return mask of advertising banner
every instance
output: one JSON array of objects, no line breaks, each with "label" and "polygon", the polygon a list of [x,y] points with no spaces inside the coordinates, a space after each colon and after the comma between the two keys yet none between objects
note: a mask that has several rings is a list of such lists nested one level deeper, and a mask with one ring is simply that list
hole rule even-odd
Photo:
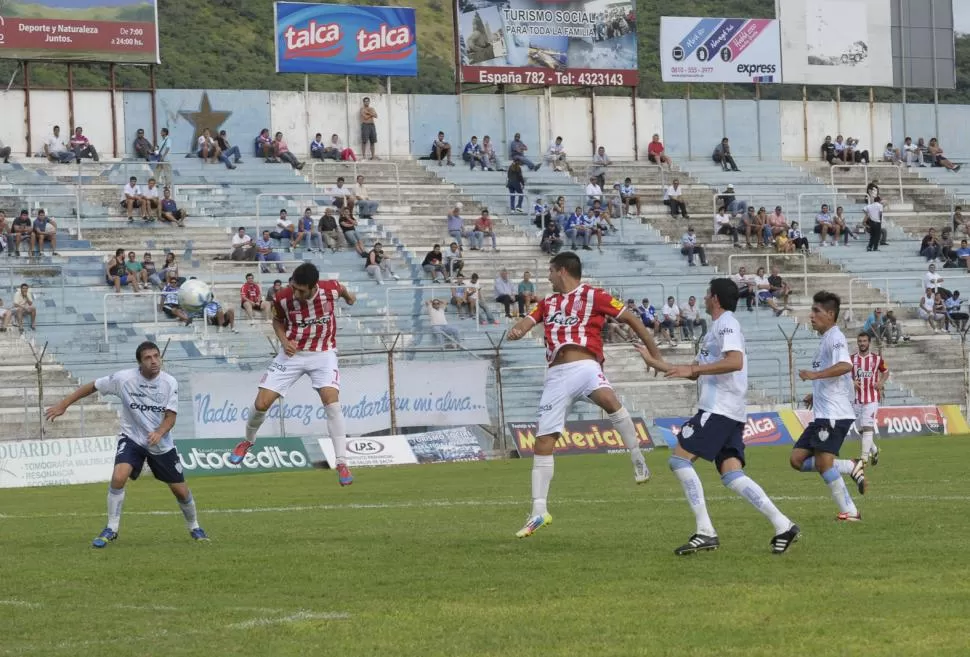
[{"label": "advertising banner", "polygon": [[0,3],[0,58],[27,60],[49,60],[75,62],[104,62],[158,64],[159,60],[156,0],[6,0]]},{"label": "advertising banner", "polygon": [[203,475],[230,474],[261,472],[271,472],[310,469],[312,465],[300,438],[264,438],[260,437],[244,459],[241,465],[231,465],[228,460],[230,454],[237,443],[235,439],[209,440],[184,440],[176,443],[184,473],[187,478]]},{"label": "advertising banner", "polygon": [[[397,425],[401,427],[424,426],[449,426],[490,423],[485,389],[490,363],[480,360],[453,362],[427,362],[405,361],[395,362],[395,401]],[[263,372],[223,374],[199,373],[190,378],[193,394],[195,434],[201,438],[237,438],[245,435],[245,424]],[[349,435],[360,435],[389,429],[391,408],[387,366],[383,364],[340,369],[340,400]],[[267,412],[266,426],[275,429],[283,417],[287,435],[328,435],[325,411],[316,392],[305,377],[297,382],[287,395]]]},{"label": "advertising banner", "polygon": [[[758,413],[749,413],[743,434],[744,446],[791,444],[793,440],[791,432],[777,412],[760,412]],[[655,425],[661,430],[662,436],[669,447],[676,446],[681,427],[690,417],[679,417],[677,418],[656,418]]]},{"label": "advertising banner", "polygon": [[633,0],[457,0],[462,81],[489,84],[569,85],[590,86],[634,86],[637,82],[636,4]]},{"label": "advertising banner", "polygon": [[373,6],[280,2],[274,4],[275,26],[276,72],[281,73],[399,76],[417,76],[417,51],[415,9]]},{"label": "advertising banner", "polygon": [[700,18],[688,17],[661,17],[661,76],[664,82],[781,83],[781,62],[779,21],[768,19]]},{"label": "advertising banner", "polygon": [[[877,409],[875,433],[883,438],[897,438],[932,435],[955,435],[967,432],[967,425],[959,411],[959,407],[947,406],[888,406]],[[813,411],[801,409],[789,412],[797,419],[799,432],[813,420]],[[858,427],[853,425],[849,435],[856,438],[859,434]],[[953,407],[957,409],[956,415],[952,411]]]},{"label": "advertising banner", "polygon": [[[418,463],[406,437],[401,435],[393,435],[370,438],[352,438],[347,441],[347,463],[349,467],[412,464]],[[333,469],[336,465],[335,454],[332,440],[328,438],[322,438],[317,440],[328,464]]]},{"label": "advertising banner", "polygon": [[[562,434],[555,447],[555,455],[605,453],[621,453],[626,451],[623,441],[609,420],[600,421],[568,421]],[[524,423],[509,423],[508,427],[520,457],[533,456],[536,437],[535,433],[537,426],[533,421]],[[641,448],[652,449],[654,444],[649,435],[644,420],[634,416],[633,421],[638,434]]]},{"label": "advertising banner", "polygon": [[53,439],[0,442],[0,488],[15,488],[103,482],[110,480],[118,439],[117,435],[97,437],[69,439]]},{"label": "advertising banner", "polygon": [[458,427],[449,429],[413,434],[409,434],[405,436],[411,448],[419,463],[473,461],[486,460],[486,455],[476,435],[466,427]]}]

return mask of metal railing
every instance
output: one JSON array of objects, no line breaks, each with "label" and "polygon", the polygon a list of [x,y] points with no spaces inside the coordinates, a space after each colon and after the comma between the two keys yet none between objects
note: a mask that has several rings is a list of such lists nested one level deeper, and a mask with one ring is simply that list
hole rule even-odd
[{"label": "metal railing", "polygon": [[[869,169],[890,169],[896,172],[897,184],[900,204],[904,202],[904,198],[902,176],[902,167],[892,164],[859,164],[837,164],[830,167],[830,183],[832,187],[838,189],[839,185],[836,182],[835,173],[836,168],[841,168],[848,167],[855,168],[862,167],[864,174],[864,184],[868,187],[870,180],[869,173]],[[851,183],[845,183],[841,186],[846,186],[851,185]]]},{"label": "metal railing", "polygon": [[8,290],[12,296],[16,287],[14,280],[14,271],[22,272],[25,270],[41,270],[45,271],[54,270],[59,274],[55,278],[59,283],[61,295],[61,302],[62,306],[66,304],[65,279],[63,272],[63,266],[54,264],[49,265],[33,264],[27,264],[19,265],[15,264],[7,265],[0,265],[0,271],[5,271],[9,273]]},{"label": "metal railing", "polygon": [[[910,305],[915,306],[919,298],[925,294],[922,278],[913,276],[884,276],[877,275],[871,276],[852,278],[849,283],[849,300],[850,312],[854,307],[854,303],[853,286],[857,284],[865,284],[874,289],[880,289],[876,286],[880,283],[885,283],[885,287],[880,292],[884,294],[887,304]],[[901,302],[894,302],[891,296],[892,292],[891,287],[891,281],[906,281],[916,286],[913,297],[913,301],[906,300]]]},{"label": "metal railing", "polygon": [[[446,307],[451,305],[451,289],[457,286],[431,284],[433,285],[424,285],[419,288],[409,287],[397,287],[389,286],[385,287],[385,306],[384,310],[386,330],[390,333],[393,316],[390,309],[391,292],[415,295],[416,291],[431,292],[427,299],[422,302],[422,308],[420,316],[429,317],[425,308],[429,301],[434,298],[433,291],[438,290],[447,290],[447,299],[441,299],[445,302]],[[474,320],[476,333],[481,331],[482,299],[482,286],[466,283],[461,287],[470,288],[477,290],[477,300]]]},{"label": "metal railing", "polygon": [[810,234],[814,228],[814,222],[807,230],[803,220],[802,207],[802,202],[804,198],[809,198],[830,200],[829,209],[833,216],[838,204],[838,191],[831,192],[811,192],[799,193],[797,197],[797,212],[799,227],[804,234]]},{"label": "metal railing", "polygon": [[[147,298],[154,300],[159,298],[160,293],[152,291],[146,291],[144,292],[117,292],[105,293],[103,297],[103,308],[104,318],[103,323],[105,343],[110,342],[109,335],[109,325],[108,302],[109,298],[116,298],[120,297],[127,298]],[[151,303],[153,315],[153,323],[158,326],[158,319],[159,303]]]},{"label": "metal railing", "polygon": [[[281,272],[275,271],[262,271],[264,266],[268,268],[280,265],[285,266],[297,266],[304,263],[304,260],[292,260],[266,261],[257,261],[253,260],[241,261],[225,260],[211,261],[209,267],[209,286],[221,286],[232,285],[233,283],[216,282],[215,277],[215,272],[216,268],[243,268],[254,269],[257,271],[248,271],[245,273],[253,273],[258,284],[262,286],[265,277],[268,279],[281,275]],[[328,278],[337,278],[336,273],[332,276],[327,275]]]},{"label": "metal railing", "polygon": [[[765,258],[765,270],[770,269],[770,258],[782,258],[787,259],[793,257],[797,257],[801,259],[802,263],[802,274],[805,280],[804,289],[804,293],[808,295],[808,280],[807,255],[803,253],[777,253],[767,252],[769,253],[747,254],[730,254],[728,257],[728,270],[732,276],[735,268],[731,265],[735,258],[744,259],[754,259],[758,260]],[[790,275],[786,273],[786,276]]]},{"label": "metal railing", "polygon": [[[261,209],[261,205],[264,200],[270,198],[283,199],[284,203],[290,200],[309,198],[315,201],[325,195],[315,192],[264,192],[256,195],[256,221],[255,232],[257,236],[261,236],[262,231],[261,222],[262,218]],[[299,216],[291,222],[296,226],[300,220]],[[273,231],[272,226],[268,230]]]},{"label": "metal railing", "polygon": [[[354,184],[356,184],[356,176],[361,175],[367,177],[372,174],[366,173],[361,173],[361,164],[364,169],[371,168],[375,168],[381,165],[389,165],[393,166],[395,173],[394,184],[395,182],[397,206],[402,204],[402,198],[400,180],[400,168],[398,164],[393,161],[382,160],[377,162],[369,163],[369,161],[346,163],[352,165],[354,180]],[[323,187],[326,184],[317,182],[317,177],[316,173],[318,167],[329,166],[333,167],[339,161],[323,161],[315,160],[311,162],[311,177],[310,182],[317,188]],[[365,178],[365,186],[368,182]],[[351,185],[346,185],[352,189]]]}]

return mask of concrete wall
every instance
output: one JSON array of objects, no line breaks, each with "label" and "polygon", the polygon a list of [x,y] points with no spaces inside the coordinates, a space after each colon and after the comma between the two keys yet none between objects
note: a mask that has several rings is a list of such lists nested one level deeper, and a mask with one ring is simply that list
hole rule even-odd
[{"label": "concrete wall", "polygon": [[[490,135],[503,160],[508,160],[508,144],[515,132],[520,132],[532,158],[538,161],[556,136],[563,136],[568,154],[585,159],[601,144],[613,158],[644,157],[652,134],[658,133],[674,158],[706,159],[722,137],[730,137],[734,153],[740,158],[787,159],[816,158],[824,135],[856,136],[876,157],[890,139],[898,145],[905,136],[939,137],[946,152],[956,158],[970,157],[970,133],[959,129],[970,121],[970,106],[887,104],[735,100],[656,100],[615,97],[555,97],[516,95],[370,95],[372,105],[378,110],[378,156],[427,155],[437,130],[444,130],[457,155],[471,135]],[[185,153],[194,147],[195,122],[216,131],[225,129],[247,157],[252,153],[252,141],[262,127],[283,131],[293,151],[304,154],[315,133],[337,134],[345,144],[360,152],[359,116],[362,94],[247,91],[159,90],[155,102],[158,128],[170,128],[174,153]],[[110,93],[86,91],[73,94],[75,120],[104,155],[110,157],[116,144],[120,154],[129,150],[138,127],[151,132],[151,95],[143,92],[116,92],[113,124]],[[0,139],[20,155],[24,153],[29,132],[32,150],[37,153],[55,123],[69,131],[68,92],[31,91],[29,121],[25,110],[23,90],[0,91]],[[638,130],[634,141],[634,119]]]}]

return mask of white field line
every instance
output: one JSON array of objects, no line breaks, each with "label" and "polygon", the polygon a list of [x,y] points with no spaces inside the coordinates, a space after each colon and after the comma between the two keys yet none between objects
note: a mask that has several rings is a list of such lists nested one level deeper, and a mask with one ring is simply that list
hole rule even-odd
[{"label": "white field line", "polygon": [[330,612],[322,613],[306,611],[301,611],[294,614],[280,617],[265,617],[255,618],[250,620],[229,625],[227,629],[249,629],[260,627],[298,622],[309,620],[347,620],[351,617],[349,614],[337,612]]},{"label": "white field line", "polygon": [[41,604],[15,599],[0,599],[0,606],[11,606],[29,608],[38,608],[42,606]]}]

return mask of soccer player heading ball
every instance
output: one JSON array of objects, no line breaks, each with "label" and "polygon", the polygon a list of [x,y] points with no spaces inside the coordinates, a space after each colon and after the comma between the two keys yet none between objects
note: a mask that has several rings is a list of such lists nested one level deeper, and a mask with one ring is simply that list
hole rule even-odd
[{"label": "soccer player heading ball", "polygon": [[318,268],[310,263],[303,263],[294,270],[290,285],[277,293],[273,305],[273,327],[281,345],[281,349],[260,381],[257,395],[246,425],[246,439],[238,444],[230,456],[230,463],[240,464],[255,441],[256,433],[264,421],[266,413],[275,401],[282,396],[305,374],[309,377],[313,388],[317,390],[326,413],[328,430],[333,445],[339,482],[342,487],[352,484],[353,478],[346,464],[346,430],[339,399],[339,373],[336,346],[336,322],[334,307],[338,299],[342,299],[349,305],[353,305],[357,297],[336,280],[319,280]]}]

